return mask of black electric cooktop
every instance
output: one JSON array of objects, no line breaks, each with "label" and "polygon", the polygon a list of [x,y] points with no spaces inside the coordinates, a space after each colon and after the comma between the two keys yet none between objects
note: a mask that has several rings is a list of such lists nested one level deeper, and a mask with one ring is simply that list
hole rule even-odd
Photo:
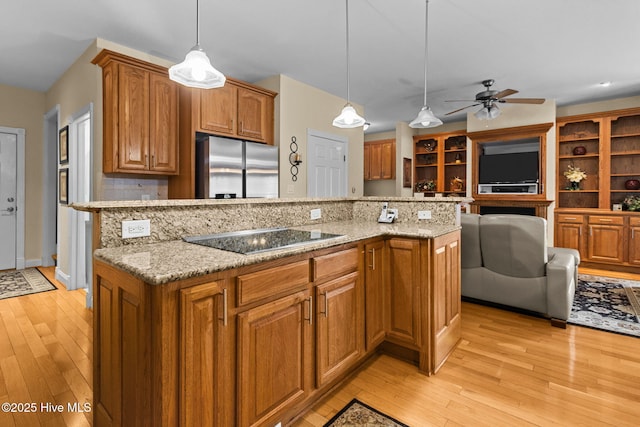
[{"label": "black electric cooktop", "polygon": [[250,230],[217,234],[191,237],[184,237],[183,240],[187,242],[223,250],[244,254],[251,254],[278,249],[302,245],[318,241],[337,238],[343,235],[324,233],[317,231],[307,231],[284,228],[276,228],[274,229],[268,229]]}]

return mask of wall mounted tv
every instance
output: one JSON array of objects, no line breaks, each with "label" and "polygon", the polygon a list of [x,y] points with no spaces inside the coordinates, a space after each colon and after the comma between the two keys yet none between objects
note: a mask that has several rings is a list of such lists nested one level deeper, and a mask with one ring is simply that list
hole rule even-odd
[{"label": "wall mounted tv", "polygon": [[537,152],[525,152],[485,155],[480,156],[479,163],[479,184],[503,184],[510,183],[514,184],[521,183],[537,183],[539,178],[539,153]]}]

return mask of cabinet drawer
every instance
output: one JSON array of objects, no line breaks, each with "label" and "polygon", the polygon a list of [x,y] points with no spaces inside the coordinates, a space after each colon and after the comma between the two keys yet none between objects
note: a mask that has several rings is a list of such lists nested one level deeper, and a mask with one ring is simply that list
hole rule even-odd
[{"label": "cabinet drawer", "polygon": [[620,216],[589,216],[589,223],[592,224],[615,225],[624,225],[624,217]]},{"label": "cabinet drawer", "polygon": [[256,272],[238,276],[237,281],[238,305],[240,306],[252,303],[268,297],[281,295],[289,291],[297,290],[309,283],[309,265],[307,260],[297,262]]},{"label": "cabinet drawer", "polygon": [[630,217],[629,220],[629,225],[632,226],[640,226],[640,218],[638,217]]},{"label": "cabinet drawer", "polygon": [[584,216],[580,215],[562,214],[558,214],[558,222],[561,223],[580,223],[580,224],[584,223]]},{"label": "cabinet drawer", "polygon": [[357,269],[358,263],[358,249],[356,248],[346,250],[317,257],[313,259],[314,273],[314,282],[325,278],[349,272]]}]

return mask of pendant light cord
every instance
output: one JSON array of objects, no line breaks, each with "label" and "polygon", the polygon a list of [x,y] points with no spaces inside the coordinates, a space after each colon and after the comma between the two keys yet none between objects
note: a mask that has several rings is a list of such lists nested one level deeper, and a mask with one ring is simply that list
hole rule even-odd
[{"label": "pendant light cord", "polygon": [[429,0],[425,0],[426,4],[425,9],[425,34],[424,59],[425,57],[424,64],[424,102],[423,106],[427,106],[427,66],[428,60],[427,62],[428,44],[428,6]]},{"label": "pendant light cord", "polygon": [[349,48],[349,0],[346,0],[346,53],[347,75],[347,102],[350,103],[350,71]]},{"label": "pendant light cord", "polygon": [[199,46],[199,38],[200,34],[199,23],[199,0],[196,0],[196,46]]}]

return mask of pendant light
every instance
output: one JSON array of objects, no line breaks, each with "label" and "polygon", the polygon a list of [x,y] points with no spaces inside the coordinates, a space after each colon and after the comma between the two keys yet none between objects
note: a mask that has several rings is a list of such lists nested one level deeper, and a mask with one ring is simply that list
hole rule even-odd
[{"label": "pendant light", "polygon": [[496,104],[490,103],[474,114],[475,117],[480,120],[489,120],[497,118],[500,114],[500,110]]},{"label": "pendant light", "polygon": [[424,58],[424,103],[422,108],[415,119],[408,125],[412,128],[428,128],[440,126],[444,123],[434,115],[429,106],[427,106],[427,62],[428,40],[428,6],[429,0],[426,0],[425,13],[425,35]]},{"label": "pendant light", "polygon": [[349,0],[346,0],[346,53],[347,75],[347,103],[342,110],[339,116],[336,117],[333,121],[333,126],[340,128],[354,128],[362,126],[365,124],[365,119],[358,115],[354,107],[350,103],[350,86],[349,48],[349,5]]},{"label": "pendant light", "polygon": [[185,86],[206,89],[216,88],[224,86],[226,79],[224,75],[213,67],[208,57],[199,45],[199,1],[196,0],[196,45],[187,53],[184,61],[178,64],[173,65],[169,70],[169,75],[170,79]]}]

